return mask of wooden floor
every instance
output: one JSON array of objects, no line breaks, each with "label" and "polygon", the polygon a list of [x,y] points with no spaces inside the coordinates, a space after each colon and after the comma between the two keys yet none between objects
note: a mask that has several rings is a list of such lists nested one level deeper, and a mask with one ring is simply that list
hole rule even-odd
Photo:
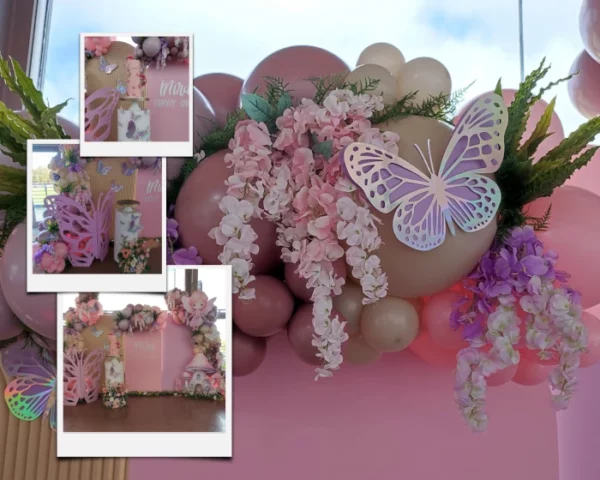
[{"label": "wooden floor", "polygon": [[127,407],[119,409],[108,409],[103,406],[101,400],[88,404],[84,403],[73,406],[64,406],[64,432],[225,432],[225,401],[198,400],[178,397],[155,397],[151,398],[129,397]]},{"label": "wooden floor", "polygon": [[[114,260],[113,253],[113,245],[111,244],[106,258],[102,261],[96,260],[88,267],[80,267],[68,266],[63,273],[74,274],[116,274],[120,273],[118,265]],[[162,273],[162,249],[160,248],[151,248],[150,253],[149,263],[150,271],[147,273],[154,274],[158,274]]]}]

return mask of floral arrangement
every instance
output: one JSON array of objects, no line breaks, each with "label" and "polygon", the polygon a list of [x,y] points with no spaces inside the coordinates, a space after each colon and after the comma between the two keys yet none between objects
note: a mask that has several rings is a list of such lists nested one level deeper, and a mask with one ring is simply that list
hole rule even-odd
[{"label": "floral arrangement", "polygon": [[145,331],[149,331],[154,332],[162,330],[166,325],[164,316],[161,316],[161,310],[158,306],[153,307],[139,304],[135,305],[129,304],[123,310],[114,312],[113,317],[115,324],[115,335],[119,336],[123,333],[127,332],[132,333],[136,331],[140,332]]},{"label": "floral arrangement", "polygon": [[78,320],[85,326],[94,326],[103,314],[103,308],[98,299],[99,295],[98,293],[80,293],[76,299],[76,312]]},{"label": "floral arrangement", "polygon": [[146,66],[155,63],[157,68],[164,68],[168,62],[174,61],[186,63],[189,63],[189,37],[132,37],[133,41],[136,45],[134,57],[139,59]]},{"label": "floral arrangement", "polygon": [[[199,256],[196,248],[192,246],[188,248],[179,247],[177,243],[179,238],[178,229],[178,222],[173,218],[167,218],[167,265],[202,265],[202,258]],[[169,214],[170,215],[173,209],[171,207]]]},{"label": "floral arrangement", "polygon": [[68,196],[76,201],[87,209],[91,208],[90,204],[91,200],[90,179],[84,169],[89,160],[79,156],[79,145],[64,144],[59,146],[59,152],[51,161],[48,167],[50,171],[50,179],[53,183],[55,192],[59,194]]},{"label": "floral arrangement", "polygon": [[77,351],[84,351],[85,347],[83,336],[80,332],[72,328],[65,328],[64,333],[64,337],[63,346],[65,351],[70,349],[74,349]]},{"label": "floral arrangement", "polygon": [[146,273],[150,270],[148,264],[150,253],[150,245],[146,239],[138,239],[134,241],[125,240],[118,255],[118,263],[120,270],[124,273],[139,274]]},{"label": "floral arrangement", "polygon": [[33,252],[34,272],[39,273],[60,273],[64,270],[68,260],[67,261],[68,248],[67,244],[58,240],[48,241],[46,243],[34,242],[33,247]]},{"label": "floral arrangement", "polygon": [[133,397],[133,396],[140,397],[163,397],[168,396],[188,398],[198,400],[207,400],[224,401],[224,393],[216,392],[209,394],[201,394],[187,393],[179,391],[129,391],[126,395]]},{"label": "floral arrangement", "polygon": [[127,399],[128,393],[125,389],[123,385],[116,385],[118,386],[110,387],[104,386],[101,393],[103,405],[108,408],[114,409],[121,408],[127,406]]},{"label": "floral arrangement", "polygon": [[528,225],[510,230],[506,238],[492,246],[480,261],[473,273],[463,283],[465,294],[456,304],[450,320],[453,328],[460,329],[469,346],[458,352],[455,396],[463,417],[476,430],[485,430],[487,423],[485,409],[486,376],[518,364],[520,359],[519,348],[532,349],[543,360],[555,360],[556,365],[549,378],[552,395],[552,402],[556,409],[565,409],[578,384],[574,375],[579,363],[579,355],[586,350],[587,334],[581,318],[582,311],[580,295],[565,284],[568,274],[555,269],[557,254],[545,250],[542,243],[536,236],[533,227]]}]

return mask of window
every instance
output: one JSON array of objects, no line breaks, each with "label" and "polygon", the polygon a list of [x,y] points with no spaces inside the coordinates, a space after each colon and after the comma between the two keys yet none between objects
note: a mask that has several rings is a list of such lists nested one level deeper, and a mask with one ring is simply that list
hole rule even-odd
[{"label": "window", "polygon": [[[352,67],[361,50],[373,42],[386,41],[398,46],[409,59],[421,56],[432,56],[443,62],[451,72],[454,88],[465,87],[475,80],[466,97],[470,97],[493,88],[501,76],[506,87],[516,86],[520,80],[518,0],[482,2],[478,0],[402,2],[383,0],[367,16],[350,13],[344,20],[344,28],[321,28],[324,19],[337,19],[344,13],[366,11],[365,3],[357,0],[347,0],[342,11],[337,3],[307,0],[299,8],[296,3],[271,0],[216,2],[184,2],[185,15],[165,15],[165,3],[159,0],[146,0],[142,8],[133,15],[120,15],[124,6],[120,0],[105,0],[101,2],[82,2],[78,0],[53,0],[45,66],[44,93],[53,105],[71,97],[78,98],[78,54],[80,32],[188,31],[195,34],[194,76],[212,72],[227,72],[245,78],[259,61],[274,50],[296,44],[318,45],[337,54]],[[545,55],[553,65],[552,80],[566,75],[570,66],[583,47],[578,31],[578,17],[581,1],[531,0],[524,3],[525,72],[533,69]],[[571,132],[584,120],[571,105],[565,86],[561,85],[549,93],[547,100],[559,94],[557,106],[566,133]],[[67,118],[78,123],[78,101],[73,99],[63,113]],[[290,28],[291,21],[307,28]],[[268,28],[256,28],[257,24],[268,25]]]},{"label": "window", "polygon": [[51,160],[58,152],[58,145],[37,145],[33,147],[32,195],[33,209],[33,237],[36,237],[39,232],[38,225],[44,218],[43,214],[46,209],[44,203],[44,199],[49,195],[55,194],[53,185],[50,180],[48,166]]}]

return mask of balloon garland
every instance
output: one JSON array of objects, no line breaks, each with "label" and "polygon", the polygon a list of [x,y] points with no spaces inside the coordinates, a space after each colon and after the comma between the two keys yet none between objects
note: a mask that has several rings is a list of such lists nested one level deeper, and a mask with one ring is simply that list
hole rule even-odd
[{"label": "balloon garland", "polygon": [[189,37],[132,37],[133,41],[136,45],[134,57],[142,61],[147,66],[154,62],[157,68],[164,68],[168,62],[174,61],[186,63],[189,63]]}]

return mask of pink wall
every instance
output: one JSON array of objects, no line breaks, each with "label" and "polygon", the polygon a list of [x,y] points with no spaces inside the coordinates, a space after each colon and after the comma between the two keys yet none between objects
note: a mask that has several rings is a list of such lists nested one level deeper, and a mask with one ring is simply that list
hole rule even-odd
[{"label": "pink wall", "polygon": [[147,96],[151,99],[148,103],[151,117],[151,141],[188,141],[190,97],[189,92],[189,66],[185,64],[171,63],[163,69],[158,69],[153,66],[147,69]]},{"label": "pink wall", "polygon": [[125,365],[125,382],[128,390],[135,391],[161,391],[161,385],[162,361],[163,356],[162,337],[161,333],[153,332],[138,332],[132,335],[124,335],[125,349],[124,359]]},{"label": "pink wall", "polygon": [[140,203],[140,210],[142,214],[141,220],[144,228],[141,232],[142,236],[151,238],[162,237],[162,221],[161,212],[163,211],[162,198],[162,180],[161,171],[149,168],[143,168],[137,170],[136,183],[136,198]]},{"label": "pink wall", "polygon": [[163,342],[163,359],[162,390],[173,390],[175,385],[175,379],[182,374],[185,367],[193,358],[193,351],[191,343],[191,337],[190,330],[187,326],[176,325],[169,320],[165,328],[162,332]]},{"label": "pink wall", "polygon": [[509,478],[535,480],[558,480],[557,437],[555,415],[549,404],[547,387],[529,388],[510,385],[491,390],[489,403],[490,425],[487,434],[475,435],[467,429],[455,408],[452,395],[452,377],[451,372],[429,368],[410,353],[389,354],[374,367],[345,367],[330,380],[314,382],[311,368],[296,359],[282,333],[270,340],[268,358],[254,375],[234,379],[233,457],[231,461],[203,459],[130,459],[129,480],[141,480],[176,476],[177,480],[194,480],[200,477],[227,479],[303,480],[324,478],[350,480],[380,479],[441,480],[505,480]]}]

